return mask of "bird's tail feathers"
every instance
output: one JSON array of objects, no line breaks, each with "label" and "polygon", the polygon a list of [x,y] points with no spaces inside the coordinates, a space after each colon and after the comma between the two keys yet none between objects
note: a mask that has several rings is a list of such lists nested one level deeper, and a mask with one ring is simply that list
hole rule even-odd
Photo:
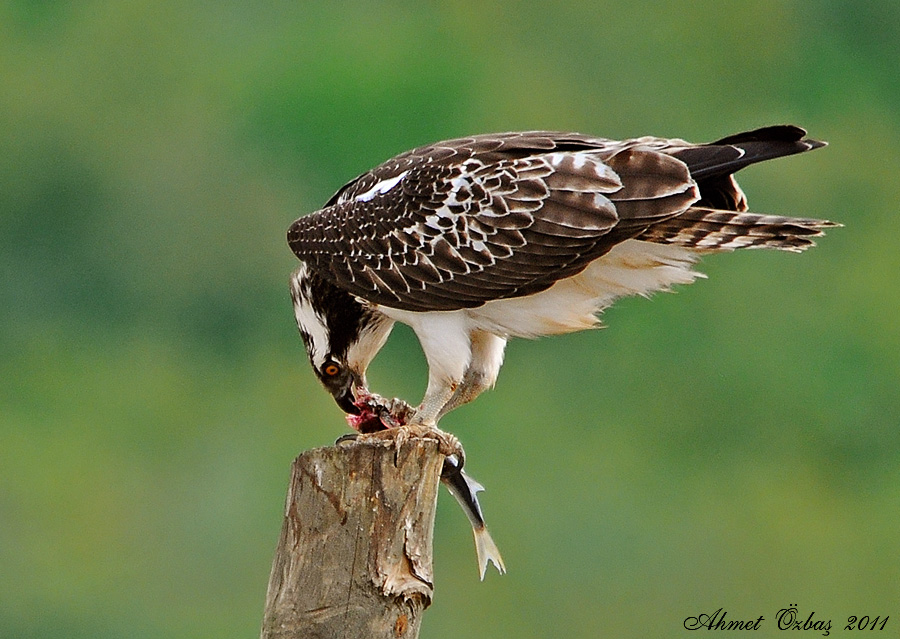
[{"label": "bird's tail feathers", "polygon": [[671,244],[697,250],[726,251],[742,248],[765,248],[801,252],[815,244],[811,238],[822,236],[825,229],[842,225],[825,220],[789,217],[723,210],[703,207],[692,207],[681,214],[650,226],[638,239],[661,244]]},{"label": "bird's tail feathers", "polygon": [[804,152],[826,146],[826,142],[805,138],[806,130],[792,125],[774,125],[725,137],[709,144],[693,145],[671,151],[673,155],[687,164],[693,178],[699,181],[732,174],[749,165],[776,158]]},{"label": "bird's tail feathers", "polygon": [[506,574],[506,569],[503,560],[496,545],[485,526],[473,527],[477,558],[480,572],[480,578],[483,581],[487,568],[488,562],[493,563],[500,574]]}]

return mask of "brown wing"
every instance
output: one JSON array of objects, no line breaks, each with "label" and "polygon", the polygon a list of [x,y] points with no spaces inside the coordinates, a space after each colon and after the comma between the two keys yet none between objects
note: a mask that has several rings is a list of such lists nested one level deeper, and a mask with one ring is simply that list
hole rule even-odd
[{"label": "brown wing", "polygon": [[398,156],[342,188],[325,209],[294,222],[287,237],[295,254],[344,289],[371,302],[414,311],[450,310],[477,306],[494,299],[526,295],[546,289],[556,281],[582,270],[588,263],[624,239],[635,236],[652,223],[680,213],[699,197],[684,163],[658,151],[629,148],[627,144],[572,134],[525,133],[477,137],[440,143]]},{"label": "brown wing", "polygon": [[346,185],[319,211],[296,221],[288,231],[288,241],[297,256],[338,286],[370,302],[413,311],[451,310],[478,306],[490,300],[533,294],[580,271],[619,242],[644,234],[651,241],[660,241],[648,229],[676,218],[695,204],[717,209],[744,210],[746,201],[730,174],[752,162],[795,153],[822,145],[802,138],[805,132],[797,127],[778,126],[740,134],[706,145],[692,145],[684,141],[646,137],[620,142],[570,133],[534,132],[487,135],[442,142],[399,155]]}]

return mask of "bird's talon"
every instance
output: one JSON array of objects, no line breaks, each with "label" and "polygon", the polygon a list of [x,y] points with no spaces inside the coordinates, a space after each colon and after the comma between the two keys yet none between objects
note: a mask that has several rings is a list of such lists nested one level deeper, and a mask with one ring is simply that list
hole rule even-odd
[{"label": "bird's talon", "polygon": [[462,446],[457,437],[450,433],[440,430],[435,425],[411,424],[406,427],[411,431],[414,436],[435,441],[438,445],[440,453],[446,457],[455,456],[459,463],[460,470],[464,464],[465,456]]}]

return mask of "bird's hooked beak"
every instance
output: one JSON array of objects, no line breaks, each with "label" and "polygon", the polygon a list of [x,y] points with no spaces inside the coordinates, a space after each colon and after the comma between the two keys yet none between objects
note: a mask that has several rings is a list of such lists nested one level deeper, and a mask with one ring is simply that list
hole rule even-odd
[{"label": "bird's hooked beak", "polygon": [[328,389],[338,405],[345,413],[356,415],[360,415],[360,409],[356,404],[358,397],[365,390],[365,381],[353,371],[349,371],[341,383]]},{"label": "bird's hooked beak", "polygon": [[335,400],[338,405],[345,413],[357,415],[360,413],[360,409],[355,405],[355,398],[352,390],[352,386],[348,385],[346,388],[333,395]]}]

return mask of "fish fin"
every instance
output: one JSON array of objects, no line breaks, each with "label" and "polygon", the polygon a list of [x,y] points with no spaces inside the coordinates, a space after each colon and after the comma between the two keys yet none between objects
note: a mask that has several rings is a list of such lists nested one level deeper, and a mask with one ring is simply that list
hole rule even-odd
[{"label": "fish fin", "polygon": [[506,569],[498,548],[489,533],[486,527],[483,526],[479,527],[473,527],[477,558],[479,566],[481,580],[483,581],[489,561],[494,564],[500,574],[506,574]]},{"label": "fish fin", "polygon": [[465,473],[461,471],[463,477],[470,489],[474,496],[479,492],[485,491],[484,485],[482,485],[473,478]]}]

